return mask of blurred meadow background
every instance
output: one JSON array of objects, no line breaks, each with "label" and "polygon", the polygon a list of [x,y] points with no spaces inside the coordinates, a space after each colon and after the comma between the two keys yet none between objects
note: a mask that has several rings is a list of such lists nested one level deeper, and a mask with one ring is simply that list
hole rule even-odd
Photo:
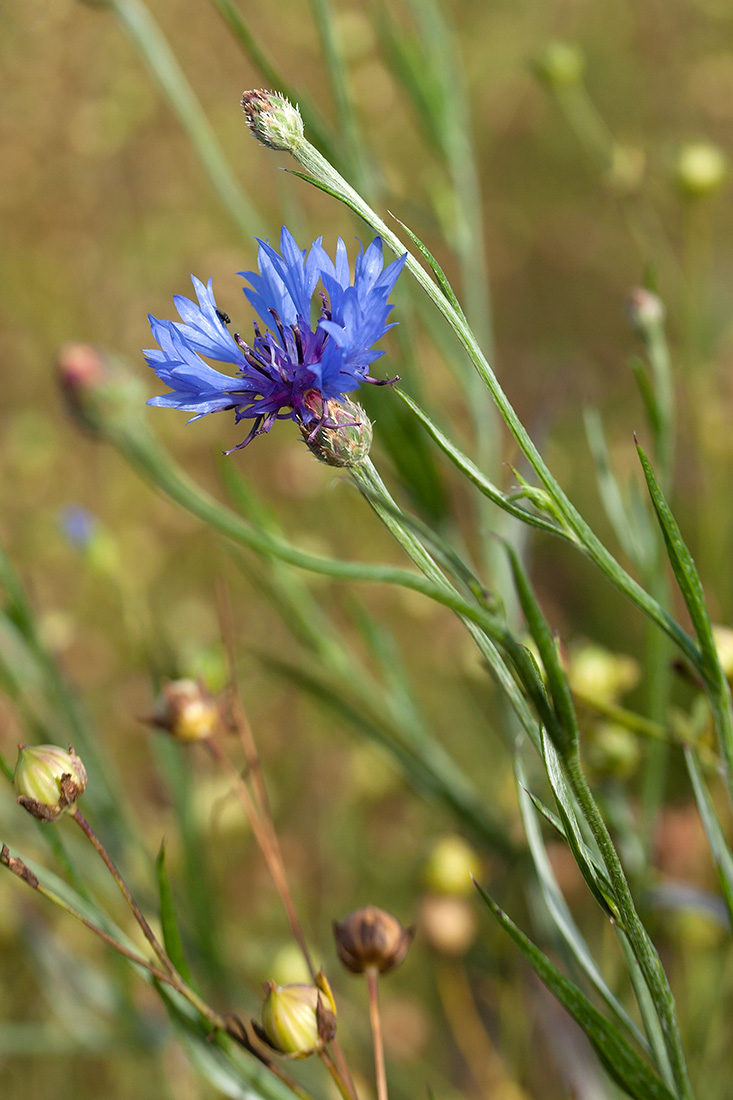
[{"label": "blurred meadow background", "polygon": [[[0,286],[0,518],[5,610],[0,630],[0,751],[12,768],[18,741],[74,743],[91,773],[85,806],[145,908],[156,910],[154,859],[162,839],[188,957],[209,998],[247,1018],[257,1012],[264,979],[299,980],[286,919],[228,779],[196,745],[186,752],[143,725],[164,678],[201,676],[215,693],[228,679],[218,604],[227,591],[241,692],[256,739],[294,896],[315,955],[329,971],[339,1004],[339,1035],[369,1096],[370,1049],[364,990],[336,965],[330,921],[370,901],[419,926],[409,957],[382,990],[392,1100],[424,1093],[504,1099],[617,1096],[584,1040],[462,880],[455,887],[446,871],[464,850],[436,845],[460,835],[472,847],[477,875],[547,950],[553,936],[529,869],[503,704],[467,632],[448,610],[397,587],[343,584],[271,564],[229,543],[146,485],[112,447],[80,431],[67,414],[54,370],[61,345],[80,340],[104,349],[138,380],[141,415],[195,482],[280,528],[303,549],[353,561],[406,561],[345,474],[314,461],[288,421],[241,453],[220,457],[242,437],[229,413],[186,426],[184,415],[143,406],[161,388],[139,351],[152,343],[146,316],[173,317],[172,294],[191,294],[189,274],[213,278],[218,304],[246,334],[252,317],[235,273],[256,266],[256,236],[276,241],[284,222],[304,248],[321,233],[327,248],[373,235],[340,204],[284,171],[293,161],[259,146],[248,133],[239,103],[244,88],[283,87],[304,107],[307,133],[383,216],[390,210],[420,236],[445,269],[504,388],[568,494],[615,554],[627,552],[604,508],[590,446],[604,453],[635,516],[645,496],[632,433],[646,445],[651,436],[630,361],[642,350],[625,310],[630,290],[646,281],[665,301],[677,399],[676,454],[667,471],[675,513],[701,573],[714,623],[732,624],[733,219],[727,175],[733,119],[733,8],[724,0],[555,0],[358,3],[347,0],[158,0],[88,4],[75,0],[0,0]],[[601,718],[604,704],[686,730],[694,720],[697,690],[666,650],[653,656],[664,702],[644,674],[650,645],[646,623],[580,555],[548,536],[511,529],[548,619],[561,638],[580,696],[602,704],[584,716],[585,756],[678,998],[691,1069],[710,1099],[728,1095],[731,968],[728,921],[718,902],[715,873],[680,754]],[[8,875],[0,875],[0,1077],[3,1097],[214,1098],[218,1083],[194,1069],[153,990],[84,930]],[[394,376],[505,489],[527,472],[482,391],[468,377],[457,342],[403,277],[378,376]],[[497,515],[474,507],[465,484],[387,387],[362,395],[375,424],[374,460],[402,505],[456,544],[499,592],[515,625],[521,620],[491,539]],[[612,967],[610,939],[562,842],[546,837],[555,876],[598,959]],[[0,839],[55,868],[46,837],[18,807],[9,783],[0,790]],[[115,891],[64,820],[55,829],[96,897],[127,928]],[[315,608],[371,688],[331,664],[293,607]],[[11,575],[22,585],[35,618],[33,645],[19,627]],[[455,775],[451,799],[434,774]]]}]

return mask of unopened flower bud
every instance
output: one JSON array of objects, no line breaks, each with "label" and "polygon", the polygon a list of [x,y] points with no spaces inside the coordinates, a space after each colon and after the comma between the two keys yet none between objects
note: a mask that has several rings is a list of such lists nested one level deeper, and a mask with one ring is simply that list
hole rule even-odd
[{"label": "unopened flower bud", "polygon": [[262,1027],[253,1021],[254,1029],[261,1040],[278,1052],[292,1058],[304,1058],[323,1049],[325,1045],[333,1039],[336,1031],[336,1007],[330,987],[323,973],[316,975],[315,984],[292,984],[281,986],[269,981],[262,1011]]},{"label": "unopened flower bud", "polygon": [[40,821],[52,821],[74,806],[86,787],[87,777],[84,765],[70,745],[68,751],[53,745],[27,746],[21,744],[14,776],[14,783],[19,796],[17,802]]},{"label": "unopened flower bud", "polygon": [[115,419],[137,413],[141,400],[141,384],[133,374],[111,359],[101,350],[89,344],[74,342],[62,346],[57,357],[57,373],[62,396],[69,412],[80,428],[95,436],[99,436],[105,426]]},{"label": "unopened flower bud", "polygon": [[333,927],[339,959],[347,969],[354,973],[360,973],[373,968],[384,974],[403,961],[414,935],[414,928],[405,929],[396,917],[386,911],[374,906],[367,906],[351,912],[341,923],[335,921]]},{"label": "unopened flower bud", "polygon": [[585,65],[584,55],[581,50],[576,44],[558,41],[550,42],[542,55],[536,60],[535,67],[537,74],[544,83],[551,88],[555,89],[567,87],[577,84],[581,79]]},{"label": "unopened flower bud", "polygon": [[168,731],[174,739],[183,742],[191,742],[209,739],[216,731],[220,722],[220,714],[218,704],[201,680],[187,679],[179,679],[165,682],[150,720],[151,724]]},{"label": "unopened flower bud", "polygon": [[288,99],[279,93],[262,90],[251,90],[243,92],[242,105],[248,126],[255,138],[267,147],[280,151],[292,151],[303,140],[304,134],[303,120],[297,107],[290,103]]},{"label": "unopened flower bud", "polygon": [[636,334],[645,339],[653,328],[657,328],[664,323],[666,315],[664,303],[658,295],[643,287],[636,287],[630,293],[626,302],[626,311],[630,326]]},{"label": "unopened flower bud", "polygon": [[460,836],[453,835],[441,838],[433,847],[427,862],[423,877],[427,886],[437,893],[458,895],[473,893],[473,878],[480,874],[480,863],[477,855],[467,842]]},{"label": "unopened flower bud", "polygon": [[352,467],[360,464],[368,457],[372,441],[372,424],[361,406],[345,397],[342,401],[329,400],[324,418],[321,396],[315,391],[311,391],[307,398],[308,403],[322,420],[315,427],[313,423],[299,426],[309,450],[319,459],[333,467]]},{"label": "unopened flower bud", "polygon": [[719,147],[707,142],[696,142],[686,146],[680,151],[675,170],[676,182],[681,192],[688,198],[701,198],[709,195],[720,189],[726,179],[728,167],[725,155]]}]

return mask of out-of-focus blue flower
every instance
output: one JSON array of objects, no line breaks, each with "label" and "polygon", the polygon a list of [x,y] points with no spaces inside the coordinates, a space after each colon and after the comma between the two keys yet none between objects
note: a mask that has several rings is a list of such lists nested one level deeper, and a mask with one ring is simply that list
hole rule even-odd
[{"label": "out-of-focus blue flower", "polygon": [[[382,242],[379,237],[357,255],[352,284],[346,247],[339,237],[334,264],[318,238],[308,253],[300,250],[287,228],[282,227],[280,253],[266,242],[259,241],[258,272],[240,272],[248,283],[243,292],[267,329],[263,331],[255,320],[252,344],[228,330],[229,319],[217,309],[210,279],[207,285],[192,277],[199,305],[180,295],[174,298],[181,322],[150,318],[152,333],[160,347],[144,353],[149,364],[173,392],[149,399],[149,404],[180,409],[194,414],[191,421],[217,410],[234,409],[237,421],[251,420],[250,432],[236,450],[271,428],[276,419],[291,419],[307,430],[338,426],[329,420],[329,402],[339,400],[365,382],[384,385],[368,373],[369,365],[383,354],[372,346],[388,331],[389,296],[404,265],[405,255],[383,268]],[[237,367],[236,375],[225,374],[208,365],[200,356]],[[321,311],[315,322],[311,320],[311,303],[320,281]]]},{"label": "out-of-focus blue flower", "polygon": [[58,518],[59,526],[63,534],[70,544],[78,549],[84,549],[91,541],[97,531],[98,523],[93,513],[84,507],[76,504],[68,504],[60,509]]}]

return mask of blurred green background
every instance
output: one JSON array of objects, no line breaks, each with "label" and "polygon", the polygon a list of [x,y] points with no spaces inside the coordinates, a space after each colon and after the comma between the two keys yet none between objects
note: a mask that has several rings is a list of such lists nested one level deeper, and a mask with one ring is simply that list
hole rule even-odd
[{"label": "blurred green background", "polygon": [[[138,351],[151,343],[146,316],[172,317],[172,294],[190,294],[189,273],[213,278],[218,304],[245,333],[252,317],[234,272],[255,267],[255,236],[276,238],[284,220],[304,246],[321,233],[328,248],[363,233],[343,207],[280,170],[291,163],[251,140],[238,107],[241,91],[264,83],[210,2],[152,0],[151,6],[258,215],[245,234],[217,200],[179,122],[113,12],[74,0],[1,0],[0,5],[0,289],[0,538],[28,590],[45,642],[81,695],[110,762],[112,782],[137,824],[138,840],[124,848],[125,869],[144,903],[154,904],[150,861],[165,836],[183,924],[208,991],[246,1016],[256,1011],[260,983],[275,972],[288,929],[256,849],[223,780],[202,756],[184,764],[141,725],[161,675],[204,675],[216,690],[225,678],[216,608],[216,579],[226,578],[233,609],[242,683],[303,921],[343,1000],[341,1040],[370,1071],[363,990],[336,970],[329,921],[370,900],[411,922],[419,911],[426,859],[436,839],[458,828],[448,811],[416,796],[385,755],[267,666],[267,656],[298,664],[298,649],[263,593],[259,570],[143,485],[115,453],[81,434],[68,419],[56,389],[53,363],[63,341],[87,340],[129,360],[146,397],[161,391]],[[733,330],[730,188],[691,198],[679,185],[680,154],[690,142],[711,141],[730,157],[733,114],[733,8],[724,0],[646,2],[528,1],[446,4],[463,63],[481,183],[485,243],[495,331],[492,364],[558,477],[604,538],[613,539],[599,502],[581,421],[587,404],[601,407],[619,480],[637,479],[632,431],[644,432],[642,407],[627,360],[637,349],[623,312],[628,291],[651,274],[668,308],[680,408],[675,506],[707,587],[714,620],[733,621],[730,505]],[[59,1100],[74,1096],[207,1097],[217,1094],[190,1069],[152,992],[80,930],[6,876],[0,876],[0,1073],[4,1096]],[[384,987],[388,1051],[396,1098],[423,1088],[510,1100],[529,1095],[567,1095],[561,1072],[552,1086],[536,1050],[569,1049],[568,1025],[481,913],[480,933],[470,952],[474,997],[493,1039],[460,1027],[466,970],[419,937],[406,965]],[[307,582],[369,662],[359,623],[361,602],[394,638],[432,731],[471,776],[511,837],[521,837],[511,768],[499,733],[502,715],[475,649],[450,613],[395,590],[338,587],[317,579]],[[380,6],[334,0],[332,17],[346,60],[378,210],[391,210],[425,240],[458,287],[462,278],[448,240],[457,231],[450,177],[391,71]],[[345,477],[313,461],[288,423],[231,459],[301,546],[357,560],[402,560]],[[579,558],[545,539],[532,544],[531,567],[548,616],[567,643],[585,639],[639,657],[644,626]],[[310,6],[305,0],[241,0],[240,9],[287,79],[338,124]],[[432,338],[403,288],[397,288],[395,318],[412,327],[412,370],[427,404],[471,447],[475,414],[456,380],[453,346]],[[220,452],[242,438],[227,415],[186,426],[183,415],[148,409],[154,428],[195,478],[220,495]],[[654,854],[656,868],[676,880],[708,887],[713,878],[696,823],[672,786]],[[716,972],[717,926],[662,914],[659,933],[686,946],[673,971],[687,1022],[695,1021],[703,984]],[[536,75],[536,61],[558,40],[579,44],[589,98],[567,102]],[[439,461],[435,507],[472,549],[477,540],[464,490]],[[0,837],[49,858],[7,786],[0,798]],[[0,701],[0,750],[11,762],[34,714],[11,697]],[[81,554],[64,536],[60,517],[70,504],[88,508],[100,523],[93,549]],[[380,418],[397,399],[382,389],[371,397],[377,463],[400,490],[392,461],[380,448]],[[481,853],[484,877],[517,894],[521,871],[489,851]],[[409,373],[402,330],[391,332],[382,374]],[[698,1023],[691,1042],[700,1060],[724,1040]],[[91,881],[122,921],[115,897],[92,865]],[[409,6],[388,13],[411,33]],[[564,885],[583,910],[572,865]],[[501,461],[512,464],[518,455],[498,437]],[[196,850],[181,841],[182,813]]]}]

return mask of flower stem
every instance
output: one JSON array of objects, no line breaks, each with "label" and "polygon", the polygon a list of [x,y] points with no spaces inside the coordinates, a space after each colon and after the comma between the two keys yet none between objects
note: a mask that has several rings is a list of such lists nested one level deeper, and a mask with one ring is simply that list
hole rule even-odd
[{"label": "flower stem", "polygon": [[353,1085],[349,1087],[339,1071],[334,1061],[324,1048],[319,1055],[322,1061],[335,1083],[343,1100],[355,1100],[357,1094],[353,1089]]},{"label": "flower stem", "polygon": [[370,1021],[373,1039],[377,1096],[378,1100],[388,1100],[388,1095],[381,1021],[378,996],[378,987],[379,973],[376,967],[371,966],[365,970],[369,999],[369,1007]]}]

